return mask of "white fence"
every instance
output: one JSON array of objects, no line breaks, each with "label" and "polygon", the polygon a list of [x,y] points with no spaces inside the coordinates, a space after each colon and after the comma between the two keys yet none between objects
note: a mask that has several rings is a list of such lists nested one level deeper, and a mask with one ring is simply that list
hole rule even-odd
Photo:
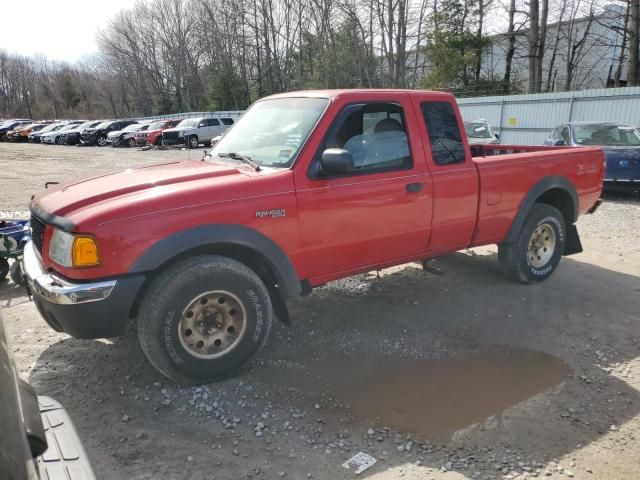
[{"label": "white fence", "polygon": [[500,136],[501,144],[541,145],[556,125],[564,122],[571,121],[617,122],[640,126],[640,87],[602,89],[540,94],[463,98],[457,99],[464,120],[485,119]]}]

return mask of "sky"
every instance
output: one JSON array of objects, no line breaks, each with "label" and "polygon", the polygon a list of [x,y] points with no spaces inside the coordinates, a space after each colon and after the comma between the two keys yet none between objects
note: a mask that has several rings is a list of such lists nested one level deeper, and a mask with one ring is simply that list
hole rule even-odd
[{"label": "sky", "polygon": [[0,1],[0,48],[12,53],[27,55],[41,54],[53,60],[73,62],[95,53],[98,49],[95,38],[97,30],[106,26],[108,22],[117,12],[134,4],[135,0],[23,0],[15,2]]}]

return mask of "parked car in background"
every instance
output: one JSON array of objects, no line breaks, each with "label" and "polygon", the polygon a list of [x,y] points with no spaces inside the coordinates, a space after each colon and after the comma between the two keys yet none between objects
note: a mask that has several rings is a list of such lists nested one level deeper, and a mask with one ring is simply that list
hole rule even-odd
[{"label": "parked car in background", "polygon": [[68,414],[60,403],[50,397],[38,396],[30,385],[19,377],[11,353],[11,343],[5,330],[0,311],[0,392],[2,392],[0,406],[0,423],[2,430],[0,437],[0,479],[10,480],[95,479],[94,473],[79,436]]},{"label": "parked car in background", "polygon": [[138,122],[133,120],[120,119],[122,120],[108,120],[101,123],[95,127],[86,129],[81,133],[80,140],[83,145],[92,145],[105,146],[107,143],[107,137],[110,132],[121,130],[128,126]]},{"label": "parked car in background", "polygon": [[478,120],[464,122],[465,131],[470,144],[499,144],[499,136],[493,132],[488,122],[482,118]]},{"label": "parked car in background", "polygon": [[43,122],[41,123],[36,123],[28,124],[19,128],[14,129],[13,131],[9,133],[7,137],[9,141],[20,142],[27,142],[29,134],[37,132],[50,124]]},{"label": "parked car in background", "polygon": [[71,129],[61,133],[61,143],[68,145],[77,145],[80,141],[80,135],[83,130],[88,128],[92,128],[98,125],[105,120],[91,120],[78,125]]},{"label": "parked car in background", "polygon": [[167,129],[162,132],[162,141],[164,145],[168,145],[185,144],[191,148],[197,148],[200,143],[207,145],[211,145],[211,140],[222,133],[234,123],[234,119],[225,117],[226,118],[190,118],[182,120],[176,127]]},{"label": "parked car in background", "polygon": [[148,128],[148,123],[140,123],[136,122],[126,127],[121,130],[115,131],[110,132],[107,137],[107,143],[114,147],[121,146],[125,146],[124,140],[126,135],[132,134],[143,129]]},{"label": "parked car in background", "polygon": [[167,129],[172,128],[179,124],[180,120],[171,119],[169,120],[161,120],[152,123],[146,131],[142,132],[137,132],[135,135],[135,141],[138,146],[143,146],[148,144],[158,146],[162,145],[162,132]]},{"label": "parked car in background", "polygon": [[67,124],[63,122],[54,122],[44,127],[38,131],[30,133],[28,136],[28,141],[32,143],[41,143],[41,136],[52,131],[56,131],[60,129]]},{"label": "parked car in background", "polygon": [[57,130],[45,133],[40,137],[41,143],[62,145],[64,143],[64,139],[62,139],[62,134],[73,129],[85,121],[81,120],[75,120],[67,123],[61,128]]},{"label": "parked car in background", "polygon": [[138,133],[142,133],[146,132],[149,128],[152,122],[147,122],[139,124],[139,128],[132,131],[127,131],[127,129],[123,130],[123,134],[120,139],[120,145],[130,147],[132,148],[137,146],[135,135]]},{"label": "parked car in background", "polygon": [[562,146],[601,146],[605,154],[606,167],[604,183],[604,188],[611,190],[640,190],[640,133],[634,126],[620,123],[586,122],[569,122],[560,125],[554,129],[551,135],[543,144],[547,145]]},{"label": "parked car in background", "polygon": [[16,127],[33,123],[33,120],[23,119],[17,119],[13,120],[10,120],[0,124],[0,141],[6,140],[6,136],[8,132],[15,129]]}]

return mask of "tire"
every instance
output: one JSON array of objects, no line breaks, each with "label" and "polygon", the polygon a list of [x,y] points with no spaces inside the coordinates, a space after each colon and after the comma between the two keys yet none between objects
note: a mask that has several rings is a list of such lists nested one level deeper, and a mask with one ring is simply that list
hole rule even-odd
[{"label": "tire", "polygon": [[127,144],[129,148],[135,148],[137,146],[136,141],[134,138],[130,138],[129,140],[128,138]]},{"label": "tire", "polygon": [[566,230],[564,218],[559,210],[549,205],[535,203],[531,209],[515,242],[499,244],[498,257],[503,273],[513,280],[527,284],[537,283],[545,280],[551,276],[556,269],[563,254],[566,240]]},{"label": "tire", "polygon": [[202,384],[224,379],[232,375],[248,363],[251,358],[258,353],[265,343],[271,327],[273,315],[272,305],[267,289],[256,273],[241,263],[223,256],[203,255],[184,260],[161,273],[150,286],[141,304],[137,327],[138,336],[141,347],[151,364],[166,377],[180,384]]},{"label": "tire", "polygon": [[59,136],[58,135],[55,139],[54,143],[57,145],[61,145],[62,144],[61,141],[61,137]]},{"label": "tire", "polygon": [[192,149],[194,149],[198,148],[199,142],[198,137],[195,135],[191,135],[188,139],[188,147]]},{"label": "tire", "polygon": [[4,280],[9,272],[10,267],[8,262],[6,258],[0,258],[0,281]]},{"label": "tire", "polygon": [[26,284],[26,279],[23,272],[21,261],[15,260],[11,265],[9,269],[9,277],[16,285],[23,286]]},{"label": "tire", "polygon": [[100,146],[104,146],[107,144],[107,140],[106,136],[102,135],[101,135],[97,137],[97,145]]}]

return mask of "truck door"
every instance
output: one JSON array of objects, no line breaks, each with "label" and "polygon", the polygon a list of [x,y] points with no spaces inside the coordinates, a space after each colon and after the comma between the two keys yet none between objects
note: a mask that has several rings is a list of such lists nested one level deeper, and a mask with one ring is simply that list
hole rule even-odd
[{"label": "truck door", "polygon": [[[344,105],[328,129],[308,168],[296,170],[296,189],[302,245],[309,278],[319,283],[337,277],[340,272],[347,272],[376,266],[392,260],[413,257],[425,252],[428,244],[431,213],[432,191],[424,161],[424,155],[413,111],[407,95],[406,103],[378,101]],[[322,172],[320,165],[321,154],[328,148],[346,149],[352,156],[355,169],[351,173],[332,176]]]},{"label": "truck door", "polygon": [[477,170],[472,160],[462,121],[454,99],[450,95],[426,94],[422,96],[418,95],[413,96],[416,110],[420,115],[421,130],[429,159],[427,163],[431,171],[433,186],[433,215],[429,254],[434,255],[458,250],[469,246],[476,226],[478,205],[479,179]]}]

